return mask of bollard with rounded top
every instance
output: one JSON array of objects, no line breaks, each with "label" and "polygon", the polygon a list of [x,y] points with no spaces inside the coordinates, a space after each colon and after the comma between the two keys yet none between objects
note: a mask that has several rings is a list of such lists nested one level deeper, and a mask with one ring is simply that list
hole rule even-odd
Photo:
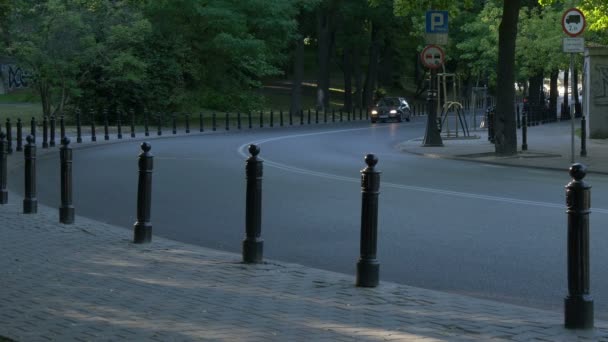
[{"label": "bollard with rounded top", "polygon": [[374,168],[378,161],[376,156],[372,154],[367,154],[364,161],[368,166],[361,171],[362,205],[361,218],[360,247],[360,258],[357,264],[356,286],[363,287],[376,287],[379,282],[379,263],[377,260],[377,232],[378,210],[378,203],[380,179],[380,172]]},{"label": "bollard with rounded top", "polygon": [[104,140],[109,140],[109,126],[108,117],[108,113],[107,109],[103,109],[104,131]]},{"label": "bollard with rounded top", "polygon": [[45,115],[43,118],[43,137],[42,148],[47,148],[49,147],[48,140],[48,119]]},{"label": "bollard with rounded top", "polygon": [[12,154],[13,153],[12,140],[12,125],[10,121],[10,118],[7,118],[6,121],[6,132],[7,148],[7,152],[8,154]]},{"label": "bollard with rounded top", "polygon": [[162,119],[160,111],[158,114],[157,112],[157,135],[160,136],[162,135]]},{"label": "bollard with rounded top", "polygon": [[261,110],[259,113],[259,127],[262,128],[264,127],[264,112]]},{"label": "bollard with rounded top", "polygon": [[50,132],[49,145],[50,147],[54,147],[56,145],[55,142],[55,133],[56,123],[56,119],[54,115],[51,115],[49,122],[50,124]]},{"label": "bollard with rounded top", "polygon": [[263,256],[263,239],[261,238],[262,198],[262,189],[263,161],[257,158],[260,148],[256,145],[252,144],[248,146],[248,150],[251,155],[246,162],[246,181],[247,185],[246,192],[246,237],[243,242],[243,261],[246,263],[257,263],[262,262]]},{"label": "bollard with rounded top", "polygon": [[137,204],[137,220],[134,225],[134,243],[150,243],[152,238],[152,226],[150,222],[151,210],[151,191],[152,183],[153,155],[150,153],[151,147],[150,143],[144,142],[140,145],[142,151],[139,156],[138,162],[139,170]]},{"label": "bollard with rounded top", "polygon": [[212,131],[216,131],[216,114],[214,111],[212,114]]},{"label": "bollard with rounded top", "polygon": [[22,146],[23,138],[23,133],[22,122],[20,118],[18,118],[17,121],[16,128],[17,128],[16,147],[16,151],[22,151],[23,149],[23,144]]},{"label": "bollard with rounded top", "polygon": [[133,109],[131,108],[129,111],[131,119],[130,128],[130,134],[131,138],[134,138],[136,136],[135,131],[135,113]]},{"label": "bollard with rounded top", "polygon": [[96,142],[96,137],[95,118],[95,112],[92,108],[90,111],[91,129],[91,140],[92,142]]},{"label": "bollard with rounded top", "polygon": [[589,241],[590,187],[583,179],[586,175],[586,166],[576,163],[571,166],[569,170],[572,181],[566,185],[566,198],[568,221],[567,261],[568,281],[568,294],[564,300],[565,307],[564,314],[565,329],[592,329],[594,325],[594,309],[593,300],[590,294]]},{"label": "bollard with rounded top", "polygon": [[528,149],[527,138],[527,137],[528,117],[525,111],[522,114],[522,122],[521,126],[522,134],[522,151],[526,151]]},{"label": "bollard with rounded top", "polygon": [[24,150],[25,166],[25,190],[23,204],[23,214],[37,213],[36,183],[36,148],[33,136],[29,135],[26,138],[27,143]]},{"label": "bollard with rounded top", "polygon": [[63,113],[60,117],[60,138],[62,139],[65,135],[65,119]]},{"label": "bollard with rounded top", "polygon": [[582,157],[586,157],[587,155],[586,143],[587,135],[586,122],[586,118],[583,114],[581,121],[581,145],[580,156]]},{"label": "bollard with rounded top", "polygon": [[279,123],[280,127],[283,127],[284,126],[284,122],[283,111],[281,108],[279,111]]},{"label": "bollard with rounded top", "polygon": [[190,125],[189,121],[190,115],[189,113],[185,113],[185,133],[190,133]]},{"label": "bollard with rounded top", "polygon": [[61,197],[61,205],[59,209],[59,222],[65,224],[70,224],[74,223],[74,207],[72,201],[72,149],[69,147],[70,139],[65,136],[61,139],[60,156],[60,175],[61,179],[60,183]]},{"label": "bollard with rounded top", "polygon": [[7,177],[7,158],[6,143],[6,139],[5,141],[6,136],[4,132],[0,132],[0,204],[8,204]]},{"label": "bollard with rounded top", "polygon": [[172,134],[177,134],[177,116],[178,115],[174,114],[172,116]]},{"label": "bollard with rounded top", "polygon": [[144,134],[145,136],[149,136],[149,123],[148,114],[149,114],[147,110],[145,110],[144,113]]},{"label": "bollard with rounded top", "polygon": [[117,126],[117,137],[118,139],[122,139],[122,127],[121,112],[122,111],[118,110],[116,112],[117,118],[117,122],[116,120]]},{"label": "bollard with rounded top", "polygon": [[270,127],[274,127],[274,113],[272,109],[270,111]]},{"label": "bollard with rounded top", "polygon": [[230,125],[229,112],[226,112],[225,115],[225,130],[229,130],[230,129]]},{"label": "bollard with rounded top", "polygon": [[201,113],[203,112],[199,113],[199,132],[204,132],[203,114],[204,113]]},{"label": "bollard with rounded top", "polygon": [[30,122],[30,134],[34,138],[34,142],[36,138],[36,122],[35,117],[32,117],[31,121]]},{"label": "bollard with rounded top", "polygon": [[82,143],[82,136],[81,117],[81,113],[80,109],[77,109],[75,114],[76,116],[76,122],[77,134],[77,138],[76,142],[78,143]]}]

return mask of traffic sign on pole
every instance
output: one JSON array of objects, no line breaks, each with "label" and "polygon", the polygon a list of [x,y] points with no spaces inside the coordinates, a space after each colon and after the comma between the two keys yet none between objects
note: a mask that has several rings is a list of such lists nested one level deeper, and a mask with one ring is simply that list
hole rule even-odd
[{"label": "traffic sign on pole", "polygon": [[564,32],[571,37],[575,37],[581,34],[584,30],[586,25],[586,21],[584,15],[579,9],[575,8],[570,8],[564,12],[561,22],[562,27]]},{"label": "traffic sign on pole", "polygon": [[440,67],[444,64],[445,60],[445,54],[442,48],[436,45],[427,45],[423,50],[420,55],[423,65],[431,69],[436,69]]}]

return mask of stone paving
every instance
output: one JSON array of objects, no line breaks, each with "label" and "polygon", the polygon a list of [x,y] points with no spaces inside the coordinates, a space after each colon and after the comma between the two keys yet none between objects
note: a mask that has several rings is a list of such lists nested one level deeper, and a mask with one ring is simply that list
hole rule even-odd
[{"label": "stone paving", "polygon": [[155,237],[150,245],[134,245],[130,230],[78,217],[74,225],[58,224],[58,209],[40,206],[37,214],[21,214],[21,198],[9,192],[10,204],[0,207],[2,246],[0,253],[0,335],[19,341],[354,341],[608,341],[608,322],[596,321],[596,329],[588,331],[564,330],[561,313],[544,311],[427,290],[386,282],[375,288],[358,288],[354,286],[354,276],[313,269],[298,265],[268,260],[262,264],[242,264],[240,255],[212,250]]},{"label": "stone paving", "polygon": [[[562,313],[539,310],[384,282],[378,288],[356,288],[354,274],[341,274],[270,260],[262,264],[242,264],[240,255],[212,250],[155,237],[150,245],[133,245],[131,231],[78,216],[74,225],[58,224],[58,209],[39,205],[38,214],[22,215],[22,198],[9,192],[9,204],[0,207],[0,335],[19,342],[32,341],[608,341],[608,322],[595,320],[595,330],[564,330]],[[419,141],[405,142],[400,146],[404,151],[426,155],[537,167],[561,168],[568,165],[568,154],[563,152],[567,125],[557,124],[538,129],[531,139],[536,152],[546,157],[532,158],[496,158],[487,153],[493,148],[486,141],[444,142],[445,148],[421,148]],[[590,141],[590,155],[587,159],[599,173],[608,171],[605,144]]]}]

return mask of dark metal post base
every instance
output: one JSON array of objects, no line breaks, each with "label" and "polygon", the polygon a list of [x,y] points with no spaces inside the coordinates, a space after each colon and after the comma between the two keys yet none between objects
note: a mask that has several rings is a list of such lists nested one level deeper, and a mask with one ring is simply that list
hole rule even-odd
[{"label": "dark metal post base", "polygon": [[152,239],[152,225],[149,223],[143,222],[145,223],[136,222],[134,226],[134,243],[150,243]]},{"label": "dark metal post base", "polygon": [[7,204],[8,202],[8,194],[7,190],[1,190],[0,193],[0,204]]},{"label": "dark metal post base", "polygon": [[243,242],[243,261],[246,263],[258,263],[262,262],[263,258],[263,239],[245,239]]},{"label": "dark metal post base", "polygon": [[35,199],[24,199],[23,202],[23,213],[26,214],[30,214],[37,213],[37,200]]},{"label": "dark metal post base", "polygon": [[75,210],[73,206],[68,206],[66,207],[60,207],[59,209],[60,223],[67,224],[73,224],[74,222]]},{"label": "dark metal post base", "polygon": [[378,286],[379,282],[379,263],[375,260],[360,260],[357,264],[356,286],[361,287],[374,287]]},{"label": "dark metal post base", "polygon": [[587,296],[581,296],[571,297],[569,296],[564,299],[565,309],[564,323],[566,329],[592,329],[594,326],[594,307],[593,300]]}]

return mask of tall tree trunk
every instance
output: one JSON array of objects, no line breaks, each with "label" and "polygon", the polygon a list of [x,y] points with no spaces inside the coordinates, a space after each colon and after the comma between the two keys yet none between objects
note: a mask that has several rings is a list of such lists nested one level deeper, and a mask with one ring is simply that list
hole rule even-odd
[{"label": "tall tree trunk", "polygon": [[550,91],[549,110],[550,116],[553,121],[557,121],[557,111],[558,89],[558,81],[559,71],[560,70],[556,69],[551,72],[550,77]]},{"label": "tall tree trunk", "polygon": [[562,120],[566,120],[570,119],[569,98],[569,69],[564,70],[564,79],[563,77],[564,83],[563,105],[560,119]]},{"label": "tall tree trunk", "polygon": [[543,82],[543,77],[542,72],[537,72],[535,75],[529,78],[529,93],[528,100],[530,111],[530,118],[529,116],[530,123],[534,124],[538,123],[541,119],[542,115],[542,109],[543,105],[541,102],[541,93]]},{"label": "tall tree trunk", "polygon": [[356,89],[354,99],[354,104],[356,108],[363,108],[363,75],[361,69],[361,55],[358,49],[354,47],[353,52],[353,70],[355,82],[355,87]]},{"label": "tall tree trunk", "polygon": [[573,67],[573,72],[572,76],[573,84],[573,89],[571,89],[571,91],[574,96],[574,103],[575,117],[578,118],[582,117],[581,107],[578,94],[578,69],[576,65],[576,59],[575,59]]},{"label": "tall tree trunk", "polygon": [[345,49],[344,48],[343,61],[344,85],[344,110],[348,112],[352,112],[352,97],[353,99],[352,92],[352,72],[353,68],[352,63],[352,54],[353,48],[349,47]]},{"label": "tall tree trunk", "polygon": [[302,86],[301,86],[303,77],[304,49],[304,45],[302,37],[298,37],[295,42],[294,51],[293,73],[292,88],[290,106],[290,112],[296,114],[294,113],[299,113],[302,109]]},{"label": "tall tree trunk", "polygon": [[502,19],[499,28],[499,45],[497,75],[497,98],[495,128],[495,151],[497,155],[513,155],[517,153],[517,143],[515,113],[514,107],[515,93],[514,85],[515,75],[514,69],[515,59],[515,47],[517,32],[517,26],[519,11],[521,5],[520,1],[504,1]]},{"label": "tall tree trunk", "polygon": [[372,23],[372,28],[370,48],[368,65],[364,88],[363,103],[365,108],[370,108],[373,104],[373,94],[376,86],[377,76],[378,63],[378,59],[380,44],[379,39],[380,35],[378,31],[377,25]]},{"label": "tall tree trunk", "polygon": [[318,62],[317,99],[317,108],[322,109],[329,108],[330,99],[329,88],[330,59],[331,55],[332,41],[331,14],[326,10],[322,9],[317,14],[318,55],[317,56]]}]

